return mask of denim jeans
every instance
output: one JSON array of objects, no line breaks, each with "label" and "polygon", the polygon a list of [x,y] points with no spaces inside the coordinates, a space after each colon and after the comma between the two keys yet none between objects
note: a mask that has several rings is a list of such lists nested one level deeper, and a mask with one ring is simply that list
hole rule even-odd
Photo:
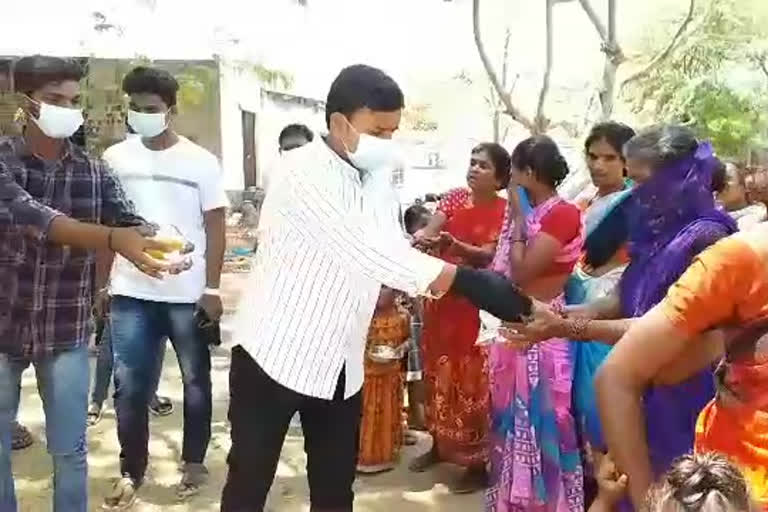
[{"label": "denim jeans", "polygon": [[[53,459],[54,481],[53,512],[88,512],[87,481],[87,445],[85,436],[89,373],[88,352],[86,345],[34,361],[39,394],[42,400],[46,423],[47,448]],[[0,353],[0,509],[4,512],[15,512],[17,508],[11,464],[12,432],[11,428],[19,402],[19,388],[22,372],[31,362],[12,359]]]},{"label": "denim jeans", "polygon": [[203,463],[211,434],[211,365],[209,348],[199,335],[194,304],[179,304],[148,301],[121,296],[114,296],[111,305],[111,336],[114,355],[115,405],[118,428],[118,438],[121,445],[120,461],[122,475],[128,475],[139,484],[143,481],[148,460],[148,404],[155,390],[155,381],[162,359],[162,352],[159,347],[164,346],[166,336],[171,341],[181,370],[184,396],[182,461],[189,463]]},{"label": "denim jeans", "polygon": [[[112,380],[113,366],[113,355],[110,322],[108,318],[105,322],[105,326],[99,346],[99,351],[96,365],[91,393],[91,403],[96,404],[101,408],[108,395],[109,386]],[[156,394],[161,375],[163,358],[165,349],[165,343],[161,343],[158,349],[161,352],[160,357],[160,363],[152,393]]]}]

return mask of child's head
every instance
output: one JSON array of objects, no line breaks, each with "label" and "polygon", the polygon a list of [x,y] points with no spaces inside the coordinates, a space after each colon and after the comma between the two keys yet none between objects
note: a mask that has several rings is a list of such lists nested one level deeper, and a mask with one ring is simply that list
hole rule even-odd
[{"label": "child's head", "polygon": [[751,510],[751,504],[748,484],[741,472],[723,456],[715,453],[687,455],[678,458],[657,487],[649,494],[649,512],[747,512]]},{"label": "child's head", "polygon": [[390,309],[396,305],[396,291],[388,287],[382,286],[377,302],[376,307],[377,311],[384,311]]},{"label": "child's head", "polygon": [[417,231],[427,226],[431,217],[430,211],[422,205],[418,204],[415,204],[407,208],[404,213],[403,220],[406,231],[409,235],[413,235]]}]

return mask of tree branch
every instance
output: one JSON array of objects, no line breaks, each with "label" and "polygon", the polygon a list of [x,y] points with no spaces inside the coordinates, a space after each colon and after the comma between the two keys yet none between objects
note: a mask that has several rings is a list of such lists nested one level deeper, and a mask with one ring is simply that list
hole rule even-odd
[{"label": "tree branch", "polygon": [[502,76],[501,80],[503,89],[507,92],[508,72],[508,68],[509,50],[511,38],[511,31],[509,27],[507,27],[505,33],[504,45],[503,50],[502,72]]},{"label": "tree branch", "polygon": [[642,69],[634,73],[622,81],[620,88],[622,90],[630,83],[645,77],[658,65],[666,59],[673,51],[694,17],[696,0],[689,0],[689,8],[687,14],[667,46],[659,53]]},{"label": "tree branch", "polygon": [[546,0],[546,51],[545,68],[537,105],[535,121],[535,133],[544,133],[549,123],[544,114],[544,109],[546,98],[550,88],[550,83],[553,60],[553,6],[556,0]]},{"label": "tree branch", "polygon": [[512,102],[509,94],[505,91],[491,62],[486,52],[481,38],[479,16],[480,18],[480,0],[473,0],[473,30],[475,42],[479,55],[489,79],[505,108],[505,113],[507,114],[530,131],[534,131],[535,128],[534,123],[519,111]]},{"label": "tree branch", "polygon": [[[608,0],[608,37],[607,42],[602,46],[606,56],[604,65],[602,86],[599,96],[601,104],[601,120],[607,120],[611,117],[614,107],[616,77],[619,65],[625,60],[622,52],[617,43],[616,22],[617,15],[616,0]],[[588,2],[588,0],[582,0],[582,2]]]},{"label": "tree branch", "polygon": [[607,29],[595,11],[590,0],[577,0],[593,25],[601,41],[601,50],[605,55],[602,84],[599,90],[599,94],[601,105],[601,118],[605,120],[611,116],[614,105],[616,75],[618,68],[626,59],[622,49],[618,43],[616,25],[616,0],[608,0],[608,25]]},{"label": "tree branch", "polygon": [[755,58],[761,70],[768,79],[768,66],[766,62],[768,58],[768,56],[764,54],[761,55]]},{"label": "tree branch", "polygon": [[608,17],[609,15],[609,26],[607,30],[595,11],[589,0],[578,0],[583,10],[595,28],[602,43],[601,51],[607,54],[614,62],[617,66],[626,60],[625,56],[615,37],[616,32],[615,7],[613,0],[609,0]]},{"label": "tree branch", "polygon": [[603,43],[608,43],[608,32],[597,14],[591,4],[589,0],[578,0],[582,8],[592,23],[598,34]]}]

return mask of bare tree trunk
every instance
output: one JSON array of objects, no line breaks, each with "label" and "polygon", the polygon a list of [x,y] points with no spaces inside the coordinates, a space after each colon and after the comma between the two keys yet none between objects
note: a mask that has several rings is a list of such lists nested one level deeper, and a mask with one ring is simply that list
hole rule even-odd
[{"label": "bare tree trunk", "polygon": [[[520,111],[512,102],[510,95],[505,90],[485,50],[480,31],[480,0],[473,0],[473,30],[475,42],[480,57],[489,79],[505,109],[505,113],[507,114],[531,132],[535,131],[534,122],[523,114]],[[553,0],[546,0],[550,2]]]},{"label": "bare tree trunk", "polygon": [[604,43],[602,51],[605,53],[605,61],[603,73],[602,87],[600,92],[601,110],[601,120],[607,120],[611,117],[614,108],[616,77],[617,71],[619,66],[623,60],[623,56],[618,48],[616,29],[616,0],[608,0],[608,39],[607,44]]},{"label": "bare tree trunk", "polygon": [[501,144],[502,142],[500,130],[501,114],[499,110],[495,109],[493,113],[492,125],[493,131],[493,142]]},{"label": "bare tree trunk", "polygon": [[[509,47],[511,39],[511,30],[507,27],[505,35],[503,51],[502,70],[501,82],[504,90],[511,97],[512,92],[508,87],[508,71]],[[493,118],[493,141],[497,143],[503,142],[500,129],[501,129],[501,113],[500,111],[503,106],[492,90],[491,93],[494,99],[493,103],[494,107]]]},{"label": "bare tree trunk", "polygon": [[580,5],[595,28],[602,42],[606,42],[608,39],[608,34],[605,26],[602,22],[592,6],[589,0],[579,0]]},{"label": "bare tree trunk", "polygon": [[545,116],[544,111],[546,100],[550,87],[551,74],[553,62],[553,7],[556,0],[546,0],[546,49],[545,68],[537,105],[534,130],[534,133],[545,133],[548,127],[549,121]]},{"label": "bare tree trunk", "polygon": [[598,91],[601,104],[601,119],[608,119],[612,114],[614,106],[617,69],[626,59],[618,42],[616,26],[616,0],[608,0],[608,28],[604,25],[592,6],[590,0],[578,0],[585,13],[593,25],[601,40],[601,50],[605,55],[605,61],[601,86]]}]

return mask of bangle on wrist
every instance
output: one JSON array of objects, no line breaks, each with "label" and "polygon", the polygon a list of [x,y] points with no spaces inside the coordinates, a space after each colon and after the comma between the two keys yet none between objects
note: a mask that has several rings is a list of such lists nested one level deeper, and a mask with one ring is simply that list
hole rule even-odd
[{"label": "bangle on wrist", "polygon": [[107,246],[109,250],[114,252],[113,245],[113,240],[114,228],[110,228],[108,232],[107,242]]},{"label": "bangle on wrist", "polygon": [[215,296],[219,297],[221,296],[220,291],[218,288],[206,287],[204,290],[203,295]]},{"label": "bangle on wrist", "polygon": [[566,322],[566,327],[567,337],[573,340],[584,340],[586,330],[591,322],[591,320],[587,318],[581,317],[576,317],[571,319]]}]

